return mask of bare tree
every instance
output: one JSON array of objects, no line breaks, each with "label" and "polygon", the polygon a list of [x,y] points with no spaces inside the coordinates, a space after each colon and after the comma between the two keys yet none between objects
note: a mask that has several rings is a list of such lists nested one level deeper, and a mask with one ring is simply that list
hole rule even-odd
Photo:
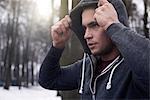
[{"label": "bare tree", "polygon": [[[149,30],[147,26],[148,26],[148,6],[150,6],[150,4],[148,2],[149,0],[144,0],[144,8],[146,9],[144,10],[144,18],[143,18],[143,21],[144,21],[144,33],[145,33],[145,36],[146,38],[150,38],[149,36]],[[148,5],[149,4],[149,5]]]},{"label": "bare tree", "polygon": [[126,7],[128,14],[128,16],[132,16],[132,0],[123,0],[124,3]]},{"label": "bare tree", "polygon": [[72,8],[74,8],[80,1],[81,0],[72,0]]},{"label": "bare tree", "polygon": [[[17,6],[16,3],[17,5],[16,1],[11,1],[9,2],[10,6],[9,4],[10,8],[9,7],[10,12],[8,14],[8,22],[9,20],[7,31],[6,31],[8,39],[7,42],[7,48],[6,52],[7,50],[5,57],[5,65],[4,63],[5,67],[5,80],[4,89],[9,89],[9,88],[11,81],[11,67],[13,63],[14,51],[14,49],[16,41],[17,31],[16,33],[17,24],[17,20],[18,18],[16,10],[17,10]],[[12,17],[12,18],[10,17],[11,15]]]},{"label": "bare tree", "polygon": [[61,0],[60,15],[60,18],[63,18],[67,13],[68,15],[68,0]]}]

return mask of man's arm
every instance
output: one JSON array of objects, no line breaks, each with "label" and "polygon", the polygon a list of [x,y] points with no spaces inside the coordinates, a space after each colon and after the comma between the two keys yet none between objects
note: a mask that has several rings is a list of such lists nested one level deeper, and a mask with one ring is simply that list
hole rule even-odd
[{"label": "man's arm", "polygon": [[145,79],[149,78],[145,76],[146,75],[148,75],[149,70],[148,70],[150,66],[149,65],[150,49],[150,40],[145,38],[146,37],[143,37],[138,34],[132,30],[130,28],[126,27],[120,23],[116,23],[114,24],[113,24],[108,28],[106,33],[108,34],[115,43],[121,52],[122,54],[125,58],[125,59],[129,61],[134,70],[136,70],[135,74],[141,74],[138,76],[140,76],[144,75],[143,78]]},{"label": "man's arm", "polygon": [[45,88],[49,89],[62,90],[68,90],[77,89],[78,85],[78,82],[80,74],[80,70],[81,62],[77,63],[67,66],[64,68],[60,68],[59,61],[64,48],[65,48],[65,45],[69,39],[71,35],[70,33],[71,29],[70,31],[71,20],[69,16],[67,14],[65,17],[56,23],[51,27],[51,31],[50,34],[52,38],[52,46],[45,59],[42,64],[40,71],[39,77],[39,81],[40,85],[44,87]]},{"label": "man's arm", "polygon": [[117,13],[115,9],[112,4],[111,4],[106,0],[99,0],[99,4],[102,4],[95,10],[95,14],[94,17],[101,28],[102,26],[106,32],[106,34],[108,34],[112,40],[116,45],[125,59],[125,61],[128,61],[129,63],[129,67],[131,68],[132,72],[132,76],[135,83],[134,86],[140,89],[148,96],[149,94],[149,72],[150,66],[149,62],[150,52],[150,40],[147,39],[138,35],[137,33],[126,27],[119,22]]},{"label": "man's arm", "polygon": [[81,61],[71,65],[67,66],[64,68],[60,68],[59,62],[61,55],[63,51],[63,49],[58,49],[52,46],[45,59],[44,60],[40,69],[39,78],[39,84],[43,87],[47,89],[58,90],[68,90],[77,89],[78,87],[78,82],[80,78],[80,71]]},{"label": "man's arm", "polygon": [[150,40],[143,37],[138,34],[130,29],[131,28],[126,27],[120,23],[114,23],[108,28],[106,33],[109,35],[118,48],[125,59],[125,61],[128,61],[130,65],[128,66],[131,68],[133,76],[134,81],[138,87],[139,86],[142,89],[148,93],[149,79],[150,61],[149,56],[150,58]]},{"label": "man's arm", "polygon": [[149,67],[150,47],[150,40],[147,39],[139,35],[135,32],[130,29],[131,28],[126,27],[122,24],[119,21],[117,13],[115,9],[111,3],[110,3],[106,0],[99,0],[99,4],[102,4],[95,10],[95,14],[94,17],[97,22],[98,23],[100,27],[104,28],[104,29],[106,32],[117,46],[121,52],[122,54],[125,58],[126,61],[127,59],[129,63],[130,61],[131,66],[136,78],[141,79],[147,80],[148,83],[148,77]]}]

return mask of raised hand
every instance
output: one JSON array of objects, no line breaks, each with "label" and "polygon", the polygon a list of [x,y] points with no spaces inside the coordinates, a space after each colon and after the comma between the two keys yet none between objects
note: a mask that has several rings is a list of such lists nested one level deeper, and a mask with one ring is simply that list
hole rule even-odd
[{"label": "raised hand", "polygon": [[70,37],[71,35],[71,31],[70,33],[71,29],[70,31],[71,20],[69,16],[70,15],[66,15],[66,16],[51,27],[51,33],[50,31],[52,38],[53,42],[53,46],[57,48],[64,48],[66,43]]},{"label": "raised hand", "polygon": [[100,26],[104,28],[105,30],[113,23],[119,23],[118,16],[116,11],[112,4],[110,3],[106,0],[99,0],[98,7],[95,11],[95,13],[94,17],[97,22],[99,25]]}]

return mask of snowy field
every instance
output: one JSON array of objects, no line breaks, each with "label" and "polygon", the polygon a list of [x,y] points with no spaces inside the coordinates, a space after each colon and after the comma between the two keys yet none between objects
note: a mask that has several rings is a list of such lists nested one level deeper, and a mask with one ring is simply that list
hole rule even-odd
[{"label": "snowy field", "polygon": [[1,86],[0,89],[0,100],[61,100],[61,97],[55,96],[57,95],[57,91],[53,91],[44,89],[39,86],[38,87],[24,88],[22,87],[20,91],[18,88],[19,87],[12,87],[11,85],[10,90],[4,90]]}]

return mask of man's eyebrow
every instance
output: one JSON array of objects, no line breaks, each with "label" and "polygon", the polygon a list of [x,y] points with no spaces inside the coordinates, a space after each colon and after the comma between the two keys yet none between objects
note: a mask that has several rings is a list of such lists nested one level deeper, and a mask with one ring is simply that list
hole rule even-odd
[{"label": "man's eyebrow", "polygon": [[92,21],[86,25],[90,27],[93,26],[97,25],[99,24],[95,21]]}]

